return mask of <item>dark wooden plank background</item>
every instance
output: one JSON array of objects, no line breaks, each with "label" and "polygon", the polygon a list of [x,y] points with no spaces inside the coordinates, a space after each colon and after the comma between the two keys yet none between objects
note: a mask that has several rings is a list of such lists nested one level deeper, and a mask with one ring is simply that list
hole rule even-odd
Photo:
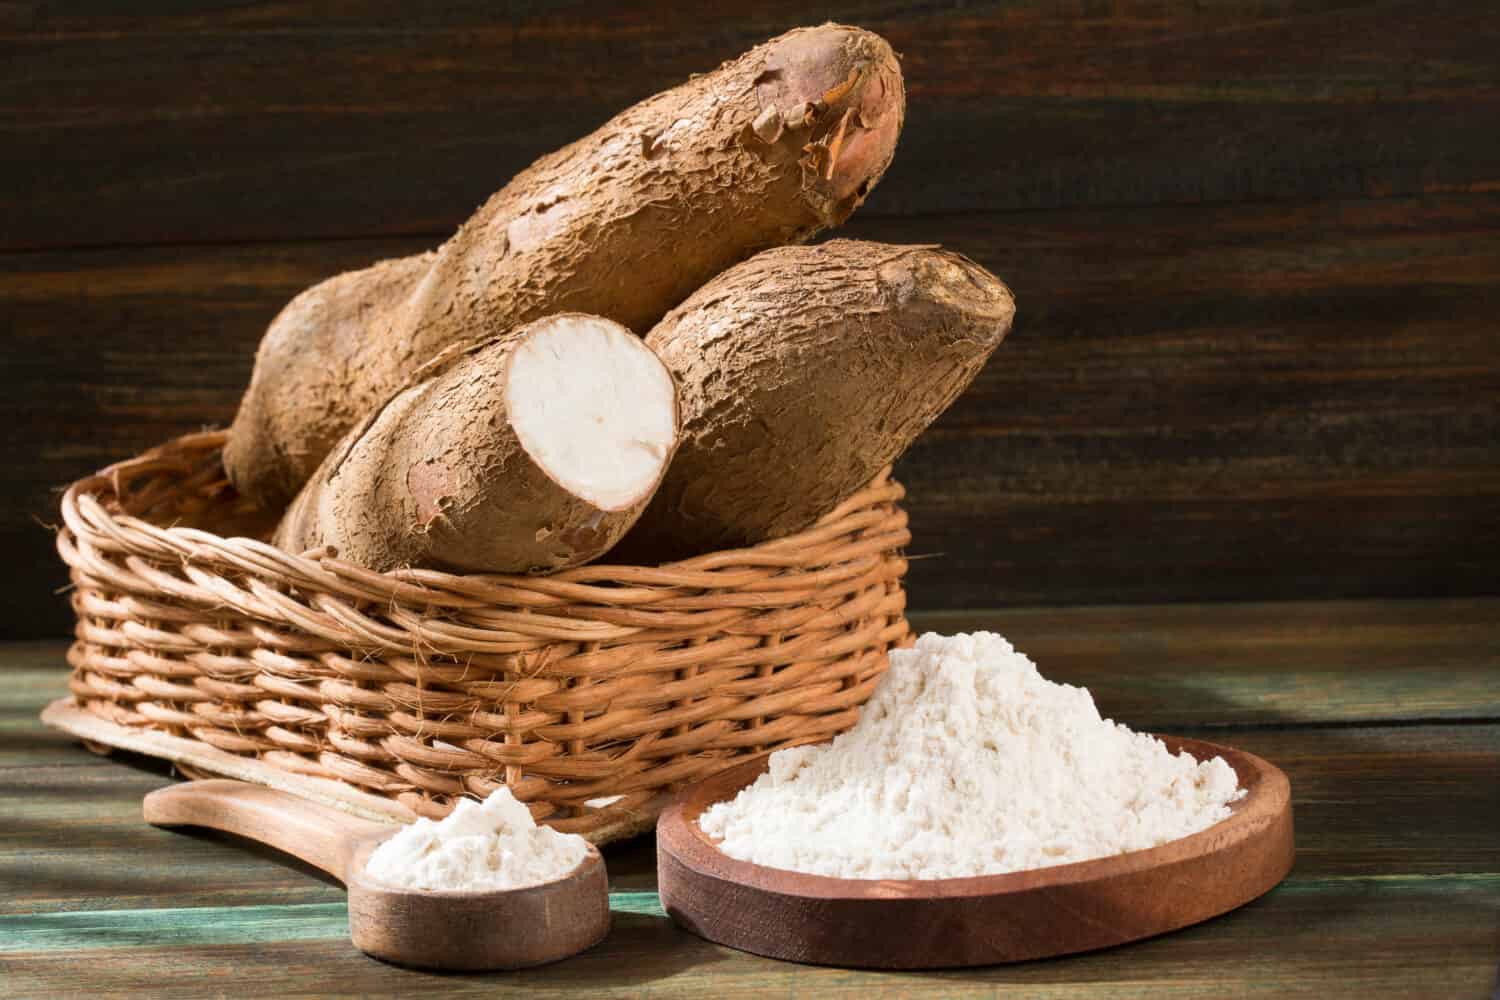
[{"label": "dark wooden plank background", "polygon": [[11,563],[0,588],[0,636],[60,634],[69,624],[48,532],[59,484],[173,434],[229,419],[263,324],[300,287],[340,270],[434,244],[515,170],[636,100],[795,24],[839,18],[883,32],[903,54],[910,95],[909,122],[892,171],[846,233],[875,239],[942,242],[972,255],[1010,281],[1021,303],[1017,329],[979,381],[902,463],[915,528],[912,603],[927,608],[1006,604],[1496,594],[1500,534],[1500,23],[1489,0],[1385,2],[791,4],[377,3],[147,3],[0,4],[0,428],[0,548]]}]

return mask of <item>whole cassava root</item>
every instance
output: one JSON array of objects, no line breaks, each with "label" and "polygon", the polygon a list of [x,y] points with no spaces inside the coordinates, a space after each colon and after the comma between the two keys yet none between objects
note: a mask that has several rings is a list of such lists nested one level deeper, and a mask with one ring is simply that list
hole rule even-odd
[{"label": "whole cassava root", "polygon": [[891,159],[904,116],[905,95],[897,58],[883,38],[860,29],[832,24],[789,32],[716,69],[634,106],[583,139],[534,163],[491,198],[426,263],[388,262],[386,279],[368,270],[334,279],[303,294],[321,300],[312,323],[296,301],[268,330],[224,455],[226,468],[239,491],[268,506],[286,502],[341,436],[427,361],[447,348],[561,310],[605,315],[641,333],[707,279],[763,248],[802,240],[847,218],[882,175]]},{"label": "whole cassava root", "polygon": [[765,251],[706,284],[665,317],[645,339],[678,379],[682,419],[682,443],[655,497],[610,561],[654,563],[759,542],[803,529],[861,487],[902,452],[966,388],[1011,327],[1015,300],[1000,280],[968,258],[938,248],[838,240],[811,247],[786,247]]},{"label": "whole cassava root", "polygon": [[399,392],[336,446],[284,515],[275,536],[276,545],[293,552],[331,546],[339,557],[378,571],[407,566],[477,572],[547,572],[590,561],[609,549],[634,522],[659,482],[676,445],[679,425],[675,385],[668,371],[635,334],[614,322],[577,313],[544,318],[468,351],[437,374]]},{"label": "whole cassava root", "polygon": [[357,383],[382,326],[405,302],[437,256],[432,252],[382,262],[336,276],[299,293],[273,320],[259,346],[251,387],[242,400],[224,454],[225,465],[241,492],[274,511],[296,492],[342,436],[368,412],[369,403],[361,394],[332,391],[332,385]]}]

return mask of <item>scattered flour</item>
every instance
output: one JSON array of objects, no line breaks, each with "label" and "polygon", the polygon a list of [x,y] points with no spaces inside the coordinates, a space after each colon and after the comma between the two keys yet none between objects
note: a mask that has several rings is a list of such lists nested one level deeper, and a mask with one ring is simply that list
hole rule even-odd
[{"label": "scattered flour", "polygon": [[379,845],[367,861],[366,873],[377,881],[400,888],[427,890],[498,890],[518,888],[554,881],[576,868],[586,858],[586,841],[581,837],[538,826],[525,806],[516,800],[508,788],[501,787],[481,803],[466,798],[443,820],[419,819]]},{"label": "scattered flour", "polygon": [[996,874],[1074,862],[1155,846],[1207,828],[1230,815],[1229,804],[1242,796],[1234,770],[1220,757],[1200,763],[1187,754],[1172,755],[1160,741],[1101,717],[1088,690],[1045,680],[1031,661],[999,635],[984,632],[951,636],[923,635],[912,649],[892,651],[887,672],[854,728],[825,745],[790,748],[771,755],[768,772],[733,799],[709,807],[699,825],[729,856],[771,867],[844,878],[929,879]]}]

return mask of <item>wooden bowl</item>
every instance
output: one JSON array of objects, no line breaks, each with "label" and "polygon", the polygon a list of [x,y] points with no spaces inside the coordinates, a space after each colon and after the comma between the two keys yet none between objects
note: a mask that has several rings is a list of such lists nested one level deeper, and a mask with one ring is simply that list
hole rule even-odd
[{"label": "wooden bowl", "polygon": [[803,963],[889,969],[961,967],[1020,961],[1108,947],[1178,929],[1234,909],[1272,889],[1291,869],[1294,853],[1289,781],[1279,769],[1253,754],[1202,741],[1161,736],[1169,748],[1201,759],[1223,756],[1248,794],[1232,806],[1232,815],[1211,828],[1158,847],[1099,859],[1001,875],[934,880],[850,880],[773,869],[728,857],[699,828],[698,816],[713,803],[730,798],[765,771],[768,754],[689,786],[664,812],[657,825],[659,894],[666,911],[681,926],[705,939],[756,954]]}]

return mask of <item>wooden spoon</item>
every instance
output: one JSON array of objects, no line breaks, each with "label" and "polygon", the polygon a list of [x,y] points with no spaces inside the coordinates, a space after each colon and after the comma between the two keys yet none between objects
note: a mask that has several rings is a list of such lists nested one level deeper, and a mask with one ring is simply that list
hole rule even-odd
[{"label": "wooden spoon", "polygon": [[233,780],[213,779],[178,784],[149,793],[142,804],[145,820],[159,826],[193,825],[217,829],[263,842],[313,865],[346,884],[352,942],[367,954],[403,965],[452,970],[482,970],[522,968],[559,960],[587,949],[605,937],[610,923],[606,872],[602,857],[592,844],[580,866],[558,881],[512,890],[472,891],[419,891],[386,886],[367,877],[364,866],[372,850],[400,828],[362,819],[278,790]]},{"label": "wooden spoon", "polygon": [[685,790],[658,820],[658,882],[662,905],[678,924],[706,939],[760,955],[814,964],[903,969],[975,966],[1047,957],[1112,946],[1180,928],[1231,910],[1270,890],[1290,871],[1294,852],[1289,781],[1281,771],[1255,755],[1211,743],[1161,736],[1173,753],[1185,750],[1200,760],[1221,756],[1233,767],[1246,796],[1232,806],[1232,815],[1209,829],[1157,847],[1105,858],[1001,875],[934,880],[851,880],[774,869],[728,857],[702,830],[697,819],[709,805],[732,797],[766,770],[767,755],[712,776]]}]

